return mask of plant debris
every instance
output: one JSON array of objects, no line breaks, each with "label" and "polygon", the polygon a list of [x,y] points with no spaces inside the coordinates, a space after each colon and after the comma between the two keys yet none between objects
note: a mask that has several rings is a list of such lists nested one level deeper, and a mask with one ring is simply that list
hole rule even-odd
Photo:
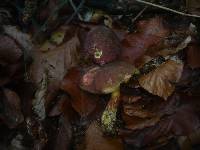
[{"label": "plant debris", "polygon": [[137,150],[159,150],[163,149],[182,150],[200,150],[200,45],[199,14],[200,2],[196,0],[155,0],[151,1],[143,0],[132,1],[128,0],[47,0],[43,1],[35,0],[3,0],[0,5],[0,132],[0,150],[10,149],[15,150]]}]

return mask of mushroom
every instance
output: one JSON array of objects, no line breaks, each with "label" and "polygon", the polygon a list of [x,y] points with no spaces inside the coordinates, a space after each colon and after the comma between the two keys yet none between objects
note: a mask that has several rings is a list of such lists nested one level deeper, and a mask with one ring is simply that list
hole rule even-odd
[{"label": "mushroom", "polygon": [[117,108],[119,104],[120,100],[120,84],[123,83],[127,82],[131,77],[137,70],[135,67],[130,64],[126,63],[127,62],[117,61],[119,62],[115,62],[109,63],[101,67],[93,67],[88,70],[81,78],[80,82],[80,86],[82,89],[92,93],[101,94],[110,94],[111,92],[111,97],[103,113],[101,118],[101,122],[103,129],[106,133],[113,134],[114,134],[116,130],[115,130],[117,118]]},{"label": "mushroom", "polygon": [[89,31],[86,37],[84,44],[84,51],[88,57],[94,61],[96,63],[100,65],[104,65],[104,64],[108,63],[117,59],[121,51],[121,46],[120,41],[117,36],[112,30],[107,27],[103,26],[97,26]]}]

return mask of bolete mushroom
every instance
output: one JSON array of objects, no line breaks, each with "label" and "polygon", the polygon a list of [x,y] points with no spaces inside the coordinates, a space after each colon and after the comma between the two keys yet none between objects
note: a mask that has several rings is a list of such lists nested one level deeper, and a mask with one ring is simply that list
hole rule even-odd
[{"label": "bolete mushroom", "polygon": [[103,26],[97,26],[90,30],[87,35],[84,44],[84,51],[88,57],[94,61],[96,63],[100,65],[104,65],[104,64],[108,63],[117,59],[121,51],[121,46],[120,41],[117,36],[112,30],[107,27]]},{"label": "bolete mushroom", "polygon": [[106,133],[113,134],[114,134],[116,130],[115,130],[117,118],[117,108],[119,104],[120,100],[120,84],[128,81],[131,77],[137,70],[135,67],[130,64],[126,63],[127,62],[117,61],[119,62],[115,62],[109,63],[101,67],[95,67],[91,68],[84,74],[83,75],[80,81],[80,86],[82,89],[92,93],[101,94],[110,94],[111,92],[111,97],[102,115],[101,120],[102,125],[103,129]]}]

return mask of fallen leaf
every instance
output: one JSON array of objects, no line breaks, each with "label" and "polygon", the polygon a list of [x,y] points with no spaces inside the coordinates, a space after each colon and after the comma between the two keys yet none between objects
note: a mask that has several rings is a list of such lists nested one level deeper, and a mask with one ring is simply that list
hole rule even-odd
[{"label": "fallen leaf", "polygon": [[5,65],[1,66],[0,64],[0,85],[5,85],[11,82],[12,81],[21,81],[19,80],[23,79],[23,69],[22,65],[23,66],[21,62],[18,62],[18,63],[7,65]]},{"label": "fallen leaf", "polygon": [[165,28],[163,24],[163,19],[160,17],[154,17],[156,18],[151,18],[148,20],[143,20],[139,22],[138,23],[137,28],[137,32],[128,34],[125,37],[122,41],[123,48],[124,48],[121,55],[121,59],[125,61],[127,61],[132,64],[136,64],[135,63],[139,58],[143,56],[148,49],[154,46],[160,45],[158,43],[162,41],[169,33],[169,29]]},{"label": "fallen leaf", "polygon": [[146,90],[151,93],[155,95],[157,95],[167,100],[167,99],[173,92],[175,88],[175,86],[174,84],[178,82],[181,77],[183,69],[183,63],[179,63],[172,60],[168,60],[168,61],[162,64],[154,70],[147,74],[140,77],[139,80],[139,84]]},{"label": "fallen leaf", "polygon": [[[183,136],[188,136],[195,132],[200,127],[199,110],[199,96],[195,101],[193,97],[187,97],[185,98],[181,96],[174,94],[168,101],[164,101],[160,104],[159,105],[159,109],[158,113],[163,113],[161,119],[157,123],[152,126],[147,126],[144,128],[140,128],[140,130],[134,130],[133,126],[137,127],[137,119],[134,124],[134,118],[131,119],[133,120],[130,124],[132,128],[127,128],[132,130],[121,130],[120,132],[120,136],[124,137],[125,142],[128,144],[139,147],[148,146],[152,144],[150,143],[155,143],[163,138],[169,137],[174,138],[172,137]],[[193,102],[196,101],[196,104]],[[131,121],[130,118],[129,116],[129,120]],[[146,121],[148,122],[148,118]],[[152,105],[153,106],[156,104]]]},{"label": "fallen leaf", "polygon": [[31,58],[32,58],[33,49],[33,45],[30,35],[27,34],[22,32],[23,31],[18,30],[17,27],[8,25],[4,26],[3,27],[4,31],[7,35],[11,37],[22,47],[24,51],[23,52],[25,61],[26,61]]},{"label": "fallen leaf", "polygon": [[75,36],[67,42],[56,48],[46,53],[44,53],[39,50],[35,50],[34,53],[33,57],[34,61],[32,65],[31,64],[30,72],[32,80],[36,83],[40,82],[41,77],[44,72],[48,72],[48,78],[50,82],[55,81],[61,81],[63,78],[67,70],[68,69],[74,66],[78,63],[78,52],[80,44],[77,36]]},{"label": "fallen leaf", "polygon": [[98,104],[99,98],[97,95],[93,95],[81,90],[79,87],[79,82],[81,75],[81,69],[77,68],[73,68],[68,71],[68,72],[61,83],[61,89],[68,93],[71,97],[72,100],[71,101],[72,107],[78,112],[80,116],[85,117],[86,117],[91,114],[94,110],[98,108]]},{"label": "fallen leaf", "polygon": [[119,138],[107,137],[104,136],[102,131],[101,130],[101,129],[96,122],[93,122],[88,128],[86,132],[85,142],[86,146],[86,150],[122,150],[124,149],[122,143],[122,142]]},{"label": "fallen leaf", "polygon": [[200,6],[200,2],[197,0],[186,0],[186,5],[189,12],[193,14],[199,15],[200,13],[199,12]]},{"label": "fallen leaf", "polygon": [[131,116],[135,116],[141,118],[150,118],[154,116],[156,115],[152,112],[145,110],[142,105],[140,106],[139,104],[139,106],[134,104],[130,105],[130,104],[128,105],[123,105],[123,110],[126,115]]},{"label": "fallen leaf", "polygon": [[134,130],[138,130],[153,126],[157,124],[160,120],[160,117],[155,117],[147,118],[143,119],[145,118],[141,118],[134,116],[123,115],[123,120],[125,123],[125,128],[127,129]]},{"label": "fallen leaf", "polygon": [[53,106],[48,114],[48,116],[53,117],[60,115],[63,111],[63,108],[66,100],[70,99],[69,98],[68,96],[63,95],[61,96],[60,96],[56,99],[59,101],[55,102],[57,103],[53,105],[55,106]]},{"label": "fallen leaf", "polygon": [[23,54],[22,51],[19,46],[18,46],[14,40],[9,37],[5,35],[0,35],[0,64],[11,64],[15,63],[20,59]]},{"label": "fallen leaf", "polygon": [[35,84],[38,88],[40,84],[44,74],[46,74],[47,82],[46,92],[44,93],[45,99],[44,104],[47,109],[52,100],[53,101],[56,95],[59,90],[60,83],[68,69],[78,64],[79,59],[78,52],[80,44],[78,37],[75,35],[74,37],[65,43],[60,46],[45,53],[40,51],[40,49],[35,50],[34,53],[33,57],[34,61],[30,67],[29,72],[31,82]]},{"label": "fallen leaf", "polygon": [[56,141],[54,149],[57,150],[66,150],[71,149],[72,135],[72,127],[71,122],[70,122],[68,117],[66,115],[62,115],[59,120],[59,124],[58,133],[56,140]]},{"label": "fallen leaf", "polygon": [[4,97],[3,95],[2,99],[4,107],[3,114],[3,120],[6,125],[10,128],[14,128],[18,126],[18,125],[24,121],[24,119],[23,115],[21,111],[21,104],[19,96],[13,91],[8,89],[3,89],[3,93]]}]

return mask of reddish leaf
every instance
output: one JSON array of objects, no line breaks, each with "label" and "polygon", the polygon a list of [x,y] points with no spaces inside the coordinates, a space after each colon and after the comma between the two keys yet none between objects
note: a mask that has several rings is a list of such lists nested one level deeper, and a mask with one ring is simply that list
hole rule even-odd
[{"label": "reddish leaf", "polygon": [[35,50],[34,53],[33,57],[34,61],[30,68],[30,78],[32,82],[36,84],[38,88],[42,82],[41,82],[44,77],[45,76],[47,83],[47,84],[44,91],[43,89],[43,93],[42,98],[44,95],[44,99],[38,104],[45,104],[45,107],[48,108],[50,103],[53,101],[56,96],[59,89],[60,83],[64,76],[67,70],[78,63],[78,51],[80,44],[78,37],[75,34],[70,40],[60,46],[45,53],[40,51],[40,49]]},{"label": "reddish leaf", "polygon": [[65,103],[65,101],[69,99],[67,96],[63,95],[61,97],[57,98],[58,101],[57,102],[50,111],[48,115],[51,117],[57,116],[61,114],[63,112],[63,108]]},{"label": "reddish leaf", "polygon": [[3,118],[4,123],[8,125],[9,128],[14,128],[18,125],[24,121],[24,118],[22,113],[21,110],[20,98],[18,96],[15,92],[8,89],[3,89],[3,91],[4,97],[2,98],[4,107]]},{"label": "reddish leaf", "polygon": [[143,129],[149,127],[156,125],[160,120],[160,118],[158,117],[154,117],[143,119],[145,118],[141,118],[134,116],[123,115],[123,119],[126,125],[125,124],[125,128],[133,130]]},{"label": "reddish leaf", "polygon": [[9,65],[1,66],[0,64],[0,85],[4,85],[7,84],[12,81],[18,81],[23,78],[23,74],[22,63],[18,62],[20,63],[17,63]]},{"label": "reddish leaf", "polygon": [[154,46],[158,45],[158,43],[162,40],[169,34],[169,30],[165,28],[162,22],[162,18],[158,17],[156,17],[148,20],[140,21],[137,26],[138,33],[132,33],[127,35],[122,42],[124,49],[123,49],[121,57],[122,57],[122,60],[127,61],[133,64],[141,57],[143,56],[148,49]]},{"label": "reddish leaf", "polygon": [[[199,104],[199,101],[197,100],[198,105],[193,103],[195,102],[191,98],[191,101],[188,101],[188,96],[186,101],[185,99],[183,104],[182,100],[183,101],[182,97],[177,97],[177,95],[173,95],[169,100],[170,101],[163,102],[161,103],[159,112],[165,114],[162,114],[162,118],[158,123],[151,127],[142,129],[137,132],[133,132],[133,130],[125,131],[121,131],[121,135],[125,137],[125,141],[130,144],[139,147],[151,144],[152,142],[156,143],[154,142],[161,140],[166,137],[172,136],[170,137],[177,136],[187,136],[196,131],[200,126],[200,121],[198,113],[196,112],[198,108]],[[134,122],[132,122],[132,125],[134,125]],[[148,122],[148,118],[146,121]]]},{"label": "reddish leaf", "polygon": [[64,79],[61,84],[61,89],[65,91],[70,95],[72,100],[71,101],[73,108],[78,112],[80,116],[85,117],[86,117],[94,111],[98,106],[99,97],[95,95],[92,95],[81,90],[79,87],[80,73],[81,75],[80,69],[76,68],[71,68],[73,69],[70,69],[64,78]]},{"label": "reddish leaf", "polygon": [[0,35],[0,64],[8,63],[11,64],[15,63],[19,60],[22,55],[22,51],[19,47],[15,42],[15,41],[7,36],[3,35]]}]

